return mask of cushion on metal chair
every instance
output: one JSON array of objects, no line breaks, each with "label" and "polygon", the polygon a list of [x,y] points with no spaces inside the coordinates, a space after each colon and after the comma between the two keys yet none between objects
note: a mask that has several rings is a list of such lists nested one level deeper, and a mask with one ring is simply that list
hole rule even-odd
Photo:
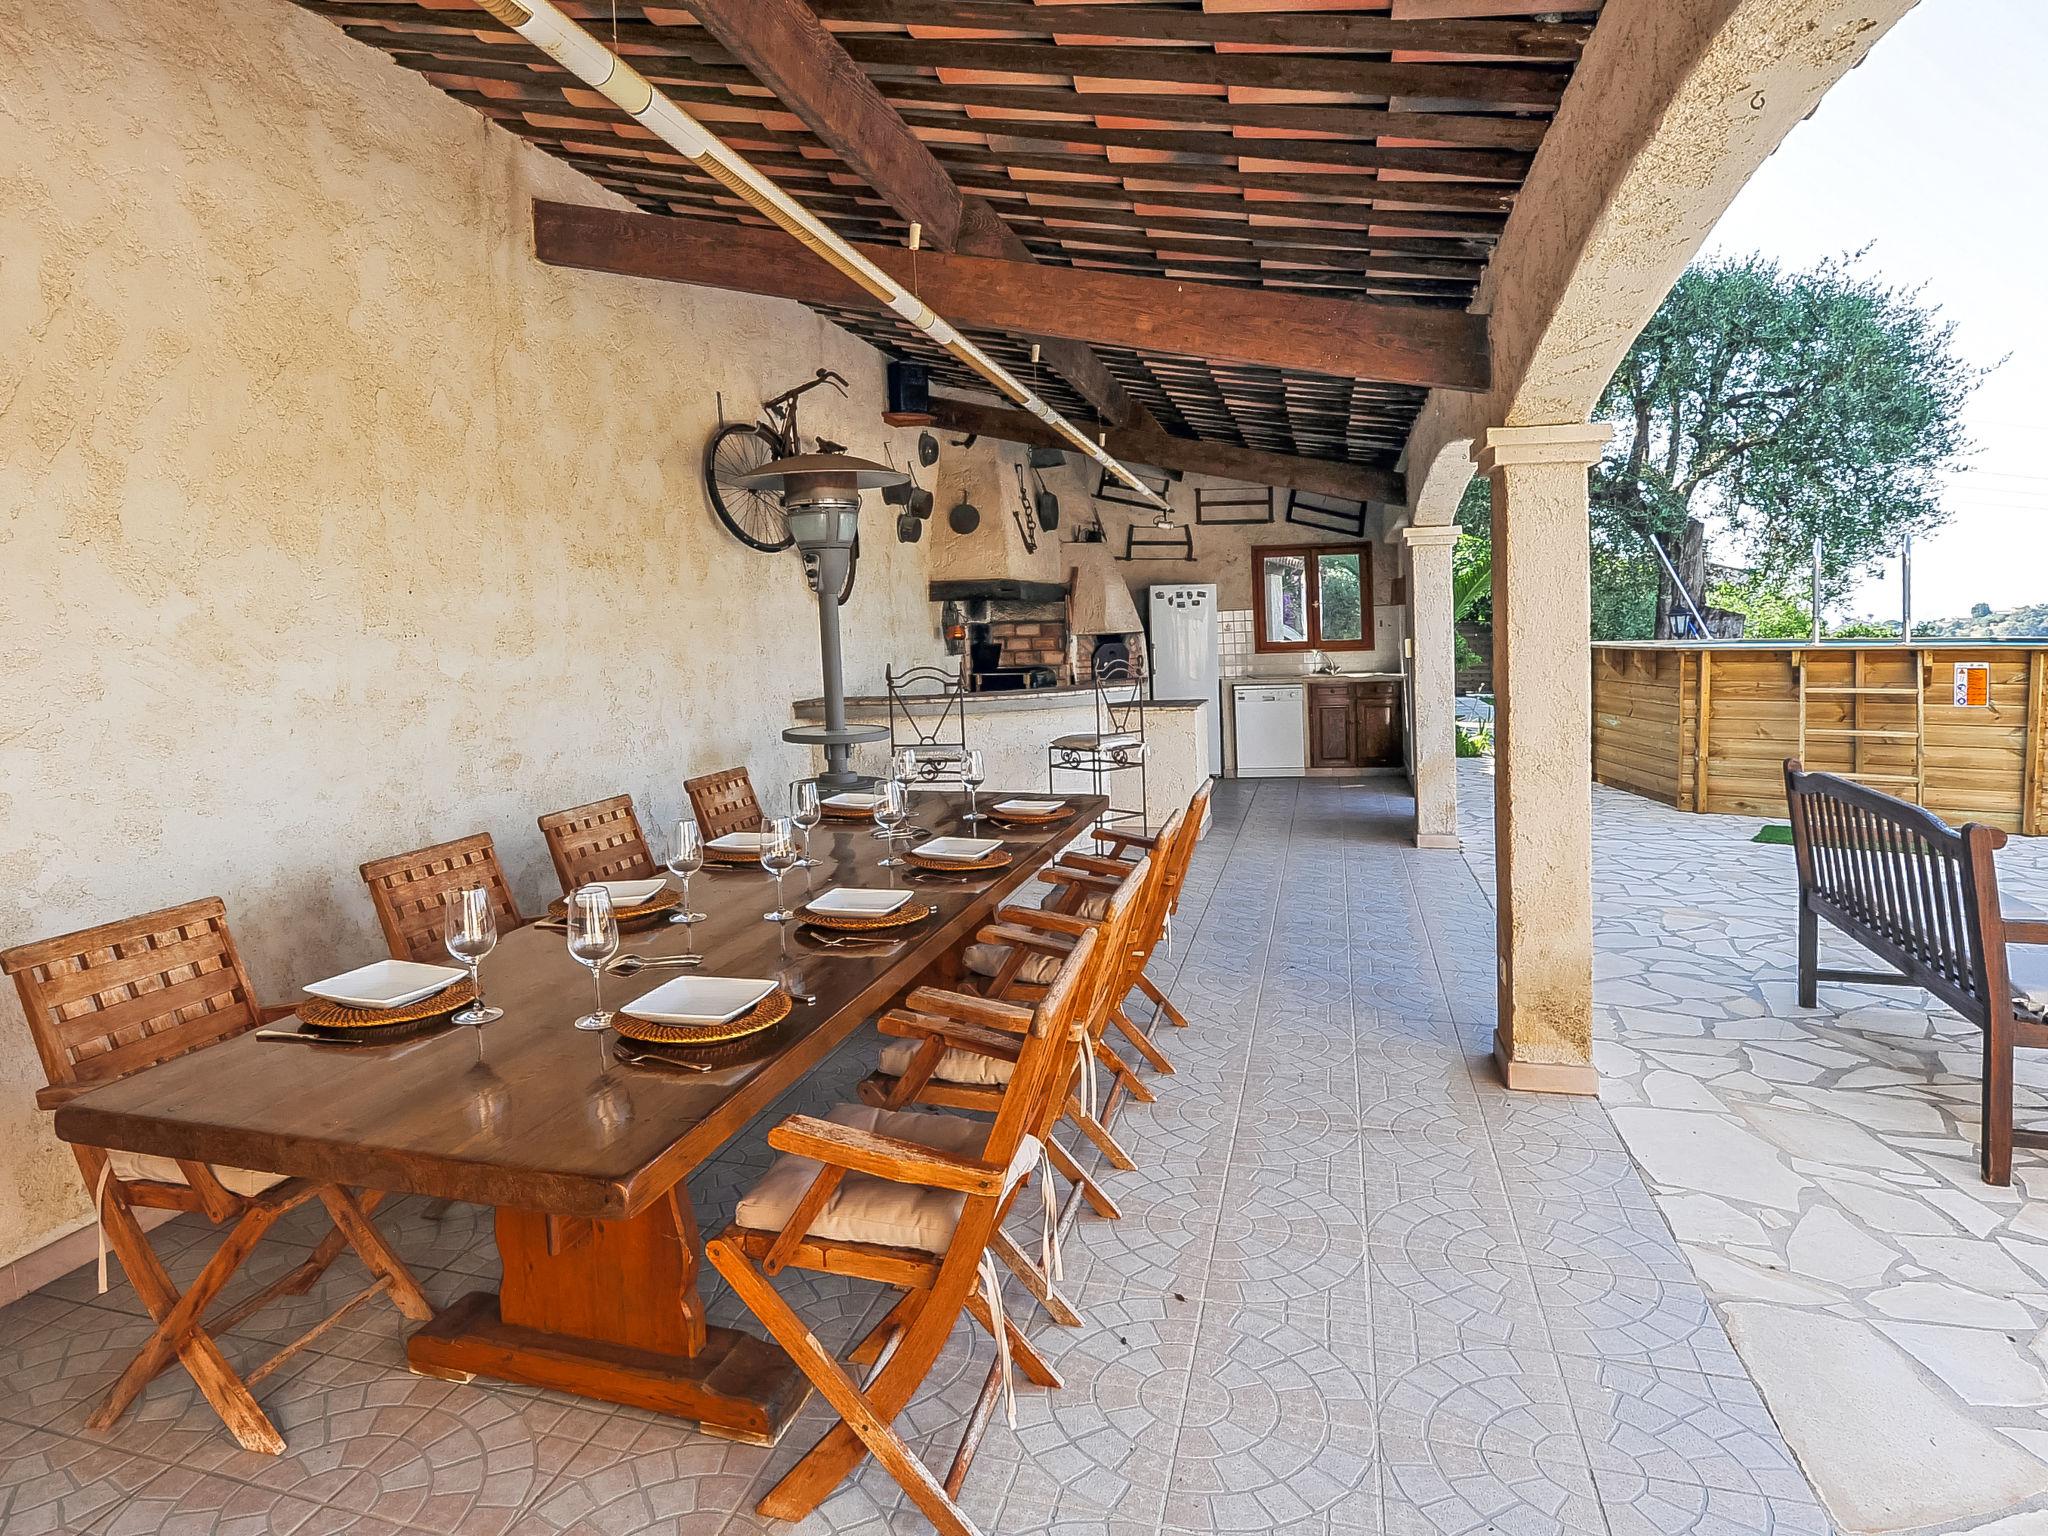
[{"label": "cushion on metal chair", "polygon": [[1070,734],[1055,738],[1051,744],[1054,748],[1107,751],[1139,744],[1143,738],[1134,732],[1100,734],[1092,732]]},{"label": "cushion on metal chair", "polygon": [[[112,1175],[123,1181],[145,1181],[181,1185],[188,1182],[177,1161],[166,1157],[115,1150],[107,1152]],[[234,1194],[247,1198],[261,1193],[284,1181],[285,1175],[211,1164],[213,1173],[222,1186]]]},{"label": "cushion on metal chair", "polygon": [[[848,1171],[807,1230],[810,1237],[825,1241],[869,1243],[944,1254],[964,1209],[964,1195]],[[823,1118],[833,1123],[915,1143],[957,1156],[978,1157],[988,1142],[989,1123],[960,1116],[912,1110],[892,1111],[859,1105],[840,1105]],[[824,1166],[811,1158],[784,1154],[738,1203],[734,1219],[742,1227],[771,1232],[780,1232]],[[1019,1177],[1035,1165],[1038,1153],[1037,1139],[1028,1137],[1013,1166]]]}]

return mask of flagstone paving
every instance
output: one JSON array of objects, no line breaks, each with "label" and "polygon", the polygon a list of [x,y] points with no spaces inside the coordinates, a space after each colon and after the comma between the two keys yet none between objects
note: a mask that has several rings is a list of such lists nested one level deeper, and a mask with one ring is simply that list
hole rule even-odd
[{"label": "flagstone paving", "polygon": [[[1757,819],[1689,814],[1595,785],[1596,1048],[1602,1103],[1790,1447],[1843,1530],[1981,1532],[1989,1536],[2042,1536],[2048,1519],[2048,1153],[2021,1150],[2011,1189],[1983,1185],[1977,1169],[1980,1036],[1921,991],[1823,984],[1816,1010],[1796,1005],[1792,849],[1752,842]],[[1466,864],[1490,891],[1491,765],[1463,764],[1460,805]],[[2038,904],[2048,893],[2048,840],[2014,838],[1998,859],[2003,892]],[[2048,1121],[2048,1065],[2022,1054],[2016,1103],[2020,1123]],[[1823,964],[1874,969],[1873,960],[1823,925]]]},{"label": "flagstone paving", "polygon": [[[1962,1529],[2023,1508],[2048,1476],[2048,1407],[2036,1337],[2048,1300],[2048,1221],[1975,1183],[1967,1034],[1903,1001],[1831,989],[1821,1012],[1791,1009],[1785,851],[1745,845],[1752,824],[1692,817],[1600,792],[1600,1057],[1608,1103],[1506,1095],[1489,1064],[1494,968],[1484,778],[1466,781],[1465,854],[1408,847],[1409,802],[1393,783],[1225,782],[1185,900],[1174,953],[1157,964],[1193,1022],[1164,1038],[1179,1070],[1118,1124],[1141,1170],[1107,1176],[1124,1218],[1082,1221],[1069,1242],[1066,1280],[1086,1327],[1029,1326],[1067,1383],[1057,1394],[1020,1387],[1015,1428],[997,1420],[965,1486],[964,1504],[990,1533],[1606,1536],[1822,1536],[1836,1529],[1807,1479],[1816,1478],[1844,1529]],[[100,1297],[86,1269],[0,1312],[0,1532],[243,1532],[910,1533],[928,1529],[881,1470],[870,1465],[799,1528],[761,1521],[752,1504],[828,1420],[815,1402],[776,1450],[729,1445],[662,1418],[543,1393],[410,1377],[395,1314],[366,1308],[263,1384],[289,1450],[276,1460],[238,1452],[179,1371],[163,1376],[109,1435],[84,1430],[89,1405],[145,1333],[125,1283]],[[404,1201],[389,1228],[438,1303],[496,1275],[487,1212]],[[903,1424],[919,1446],[950,1446],[982,1382],[988,1357],[962,1329]],[[844,1347],[877,1312],[879,1297],[853,1282],[782,1277],[825,1342]],[[702,1222],[717,1224],[765,1163],[765,1120],[691,1184]],[[876,1047],[850,1044],[768,1118],[849,1098]],[[184,1218],[160,1234],[189,1275],[211,1238]],[[719,1320],[745,1321],[730,1295],[712,1291]],[[2048,1161],[2021,1154],[2038,1192]]]}]

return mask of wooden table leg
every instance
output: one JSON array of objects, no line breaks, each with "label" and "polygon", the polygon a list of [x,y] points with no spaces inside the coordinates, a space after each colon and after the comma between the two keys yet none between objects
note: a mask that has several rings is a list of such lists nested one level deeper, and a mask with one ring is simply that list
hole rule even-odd
[{"label": "wooden table leg", "polygon": [[558,1390],[697,1420],[709,1434],[772,1445],[809,1392],[809,1383],[778,1346],[753,1334],[706,1325],[697,1286],[703,1252],[686,1194],[680,1187],[640,1215],[622,1222],[564,1218],[500,1208],[495,1231],[505,1269],[501,1293],[471,1292],[411,1337],[408,1362],[419,1374],[456,1379],[483,1376]]}]

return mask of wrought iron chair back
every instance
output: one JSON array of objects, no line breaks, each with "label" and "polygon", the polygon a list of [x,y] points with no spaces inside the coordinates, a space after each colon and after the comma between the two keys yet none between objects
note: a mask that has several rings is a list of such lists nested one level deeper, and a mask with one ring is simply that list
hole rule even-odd
[{"label": "wrought iron chair back", "polygon": [[931,664],[901,670],[885,669],[889,708],[890,750],[892,756],[907,749],[916,755],[920,782],[958,779],[968,751],[964,707],[964,683],[960,674]]}]

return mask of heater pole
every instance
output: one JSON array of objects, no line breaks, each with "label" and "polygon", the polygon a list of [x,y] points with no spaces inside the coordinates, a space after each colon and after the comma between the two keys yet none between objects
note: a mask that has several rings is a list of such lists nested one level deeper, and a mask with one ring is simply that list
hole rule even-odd
[{"label": "heater pole", "polygon": [[822,674],[824,721],[827,737],[822,747],[828,770],[819,779],[820,786],[835,791],[849,789],[860,781],[850,768],[851,744],[843,739],[846,726],[842,641],[838,598],[846,576],[851,552],[844,547],[827,547],[817,551],[815,573],[817,590]]}]

